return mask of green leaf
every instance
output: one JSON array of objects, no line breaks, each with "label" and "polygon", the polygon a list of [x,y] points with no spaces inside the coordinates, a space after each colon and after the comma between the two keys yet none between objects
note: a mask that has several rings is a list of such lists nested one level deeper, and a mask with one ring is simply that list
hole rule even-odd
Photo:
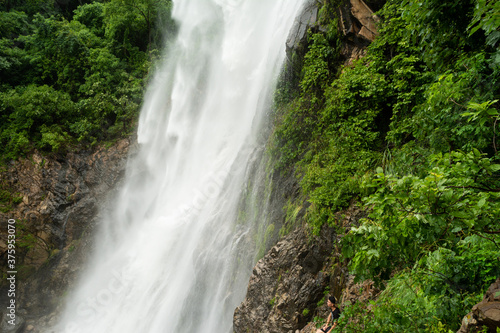
[{"label": "green leaf", "polygon": [[500,164],[493,164],[488,167],[489,171],[496,172],[500,170]]}]

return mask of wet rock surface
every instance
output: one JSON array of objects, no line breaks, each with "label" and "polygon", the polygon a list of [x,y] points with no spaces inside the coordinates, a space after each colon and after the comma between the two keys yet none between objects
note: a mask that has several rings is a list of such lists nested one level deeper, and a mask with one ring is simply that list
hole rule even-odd
[{"label": "wet rock surface", "polygon": [[[77,276],[93,249],[91,237],[108,200],[112,196],[124,174],[129,149],[134,149],[133,139],[124,139],[109,147],[101,147],[94,150],[68,154],[62,157],[48,157],[35,154],[28,158],[11,163],[1,175],[3,187],[23,199],[20,203],[12,205],[10,210],[0,213],[0,252],[5,273],[7,253],[7,221],[15,218],[17,230],[16,249],[17,288],[16,293],[17,318],[24,323],[16,325],[17,332],[43,332],[42,326],[54,323],[57,310],[68,287],[74,284]],[[7,286],[3,285],[0,297],[2,305],[9,301],[7,297]]]},{"label": "wet rock surface", "polygon": [[[304,227],[300,227],[279,242],[256,264],[250,279],[245,300],[235,311],[233,321],[234,333],[241,333],[245,332],[280,333],[294,332],[304,328],[313,317],[327,315],[326,305],[318,308],[318,303],[323,303],[326,295],[334,295],[338,300],[342,299],[342,293],[349,279],[345,263],[339,261],[341,248],[337,247],[341,238],[336,233],[334,228],[324,227],[318,236],[311,236]],[[358,221],[364,213],[354,207],[343,213],[343,220],[342,225],[347,226]]]},{"label": "wet rock surface", "polygon": [[305,46],[307,45],[308,29],[315,27],[318,19],[318,14],[321,3],[316,0],[307,0],[304,5],[301,12],[295,20],[286,42],[286,47],[287,55],[290,59],[293,53],[302,53]]},{"label": "wet rock surface", "polygon": [[309,240],[303,230],[297,230],[273,247],[264,258],[260,260],[254,268],[249,284],[246,299],[236,310],[234,316],[234,329],[235,333],[244,332],[286,332],[297,329],[307,320],[303,314],[304,309],[313,307],[323,296],[323,292],[329,284],[330,274],[321,271],[336,241],[335,235],[331,229],[324,232],[324,236]]}]

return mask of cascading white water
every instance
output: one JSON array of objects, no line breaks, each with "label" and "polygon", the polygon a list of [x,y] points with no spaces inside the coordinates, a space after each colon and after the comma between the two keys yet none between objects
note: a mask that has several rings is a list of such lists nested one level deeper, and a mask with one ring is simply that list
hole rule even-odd
[{"label": "cascading white water", "polygon": [[166,62],[158,72],[146,95],[138,130],[139,152],[129,162],[126,178],[111,214],[102,221],[97,240],[96,252],[77,289],[70,298],[56,332],[128,333],[159,332],[231,332],[233,310],[243,299],[254,259],[252,227],[237,218],[240,196],[270,92],[285,55],[285,40],[303,0],[174,0],[173,16],[180,26],[177,39],[169,51]]}]

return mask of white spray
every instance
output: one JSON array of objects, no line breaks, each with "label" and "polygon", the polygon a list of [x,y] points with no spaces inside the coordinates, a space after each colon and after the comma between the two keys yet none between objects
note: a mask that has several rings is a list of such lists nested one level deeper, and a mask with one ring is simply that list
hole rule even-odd
[{"label": "white spray", "polygon": [[119,194],[112,214],[102,221],[98,233],[96,254],[69,302],[57,332],[122,333],[166,332],[170,333],[231,332],[233,310],[243,299],[254,259],[252,228],[237,219],[237,208],[258,132],[265,114],[268,98],[285,55],[285,40],[303,0],[174,0],[173,18],[179,23],[178,36],[146,94],[138,130],[139,152],[129,163],[125,183]]}]

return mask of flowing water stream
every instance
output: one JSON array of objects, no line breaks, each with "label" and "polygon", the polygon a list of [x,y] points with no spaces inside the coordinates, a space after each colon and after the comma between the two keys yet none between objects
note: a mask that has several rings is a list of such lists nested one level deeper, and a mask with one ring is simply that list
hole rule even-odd
[{"label": "flowing water stream", "polygon": [[147,92],[140,118],[138,133],[139,151],[129,162],[126,178],[109,216],[103,220],[98,230],[96,251],[75,292],[71,294],[57,332],[121,333],[166,332],[231,332],[233,311],[243,299],[255,257],[255,223],[239,215],[238,208],[258,142],[257,138],[267,110],[274,83],[285,56],[285,41],[293,22],[301,7],[302,0],[174,0],[173,18],[179,23],[179,32]]}]

